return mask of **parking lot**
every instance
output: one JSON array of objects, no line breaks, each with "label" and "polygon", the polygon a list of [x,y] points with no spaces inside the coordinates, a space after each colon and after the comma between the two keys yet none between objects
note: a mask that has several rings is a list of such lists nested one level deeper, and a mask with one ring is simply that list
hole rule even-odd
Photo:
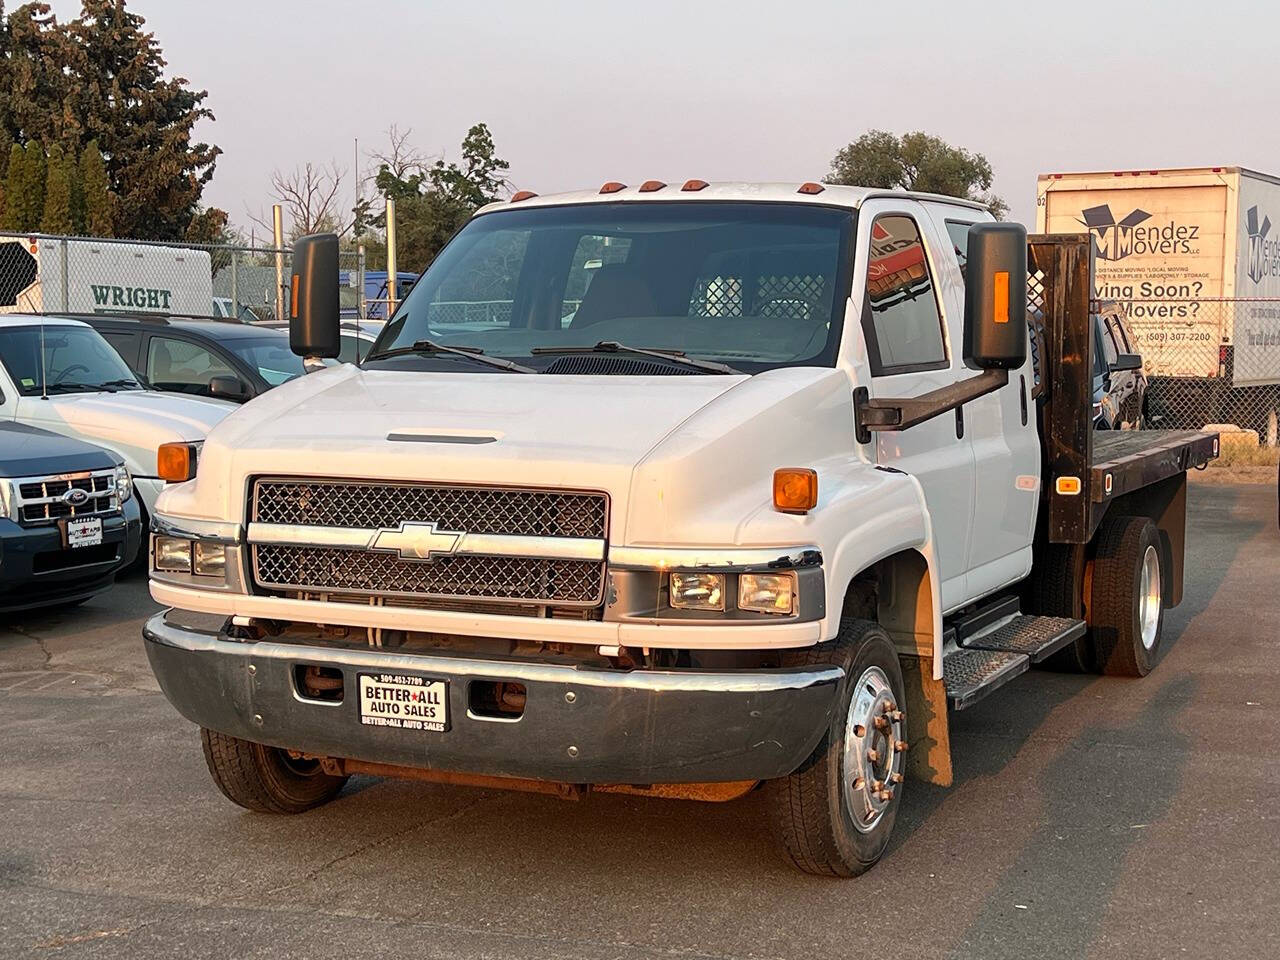
[{"label": "parking lot", "polygon": [[951,790],[911,786],[889,852],[873,872],[856,881],[821,880],[793,873],[774,855],[755,796],[722,806],[593,795],[580,801],[356,778],[336,803],[292,820],[249,814],[223,800],[206,775],[195,729],[169,706],[151,678],[138,634],[154,607],[139,577],[73,611],[21,617],[0,627],[0,957],[53,957],[891,957],[1274,956],[1278,937],[1280,785],[1280,553],[1274,486],[1192,485],[1187,586],[1183,605],[1167,614],[1164,662],[1144,681],[1040,673],[1028,676],[952,720],[957,783]]}]

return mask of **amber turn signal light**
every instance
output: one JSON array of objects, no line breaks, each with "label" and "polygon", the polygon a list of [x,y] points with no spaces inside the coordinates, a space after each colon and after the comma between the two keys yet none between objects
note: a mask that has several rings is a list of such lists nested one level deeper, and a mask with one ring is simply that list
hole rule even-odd
[{"label": "amber turn signal light", "polygon": [[796,513],[804,513],[816,507],[818,496],[818,480],[816,471],[806,468],[782,468],[775,471],[773,478],[773,501],[776,509],[783,512]]},{"label": "amber turn signal light", "polygon": [[196,475],[197,452],[194,444],[181,442],[160,444],[157,453],[157,468],[158,476],[167,482],[183,482],[191,479]]}]

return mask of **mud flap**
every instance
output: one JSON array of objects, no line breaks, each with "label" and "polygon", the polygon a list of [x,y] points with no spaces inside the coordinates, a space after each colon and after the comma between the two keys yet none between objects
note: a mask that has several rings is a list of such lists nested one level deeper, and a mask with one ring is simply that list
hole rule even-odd
[{"label": "mud flap", "polygon": [[900,655],[906,699],[905,711],[907,739],[911,746],[906,759],[906,772],[909,777],[943,787],[952,786],[953,775],[950,751],[946,689],[943,681],[932,679],[932,658]]}]

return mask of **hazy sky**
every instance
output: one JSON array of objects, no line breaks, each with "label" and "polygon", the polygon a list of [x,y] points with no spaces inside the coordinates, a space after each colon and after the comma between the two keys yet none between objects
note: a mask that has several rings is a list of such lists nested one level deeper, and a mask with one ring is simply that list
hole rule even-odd
[{"label": "hazy sky", "polygon": [[[822,177],[835,150],[869,128],[927,131],[987,156],[1014,218],[1033,223],[1036,173],[1072,170],[1238,164],[1280,174],[1280,6],[1263,2],[1166,2],[972,3],[709,2],[652,0],[634,3],[460,2],[293,0],[129,0],[157,35],[173,71],[206,90],[216,118],[201,134],[225,150],[205,199],[228,210],[237,224],[268,203],[270,170],[334,159],[350,173],[356,136],[363,151],[382,145],[389,124],[411,127],[418,147],[453,158],[470,123],[488,122],[515,186],[543,193],[597,185],[606,180],[758,179],[799,181]],[[78,8],[77,0],[54,0],[64,18]]]}]

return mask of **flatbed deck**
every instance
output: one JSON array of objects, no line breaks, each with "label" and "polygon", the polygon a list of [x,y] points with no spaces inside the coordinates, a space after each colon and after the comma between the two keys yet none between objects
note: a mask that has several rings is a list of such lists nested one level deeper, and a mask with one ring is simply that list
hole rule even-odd
[{"label": "flatbed deck", "polygon": [[1095,431],[1092,445],[1092,481],[1089,485],[1093,503],[1103,503],[1113,498],[1146,487],[1192,468],[1201,468],[1218,455],[1218,434],[1213,432],[1168,430],[1135,430],[1131,431]]}]

